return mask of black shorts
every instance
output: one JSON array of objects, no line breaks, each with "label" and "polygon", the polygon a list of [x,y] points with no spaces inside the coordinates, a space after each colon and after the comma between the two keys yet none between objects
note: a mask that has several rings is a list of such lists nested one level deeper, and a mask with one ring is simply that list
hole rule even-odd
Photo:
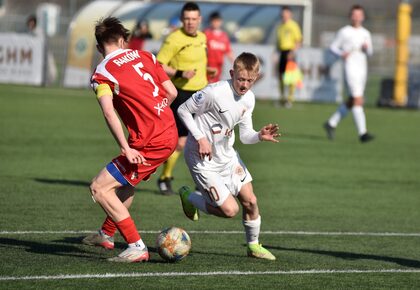
[{"label": "black shorts", "polygon": [[179,117],[177,113],[177,108],[181,105],[192,96],[195,92],[196,91],[187,91],[180,89],[177,88],[178,94],[177,96],[170,106],[174,114],[175,119],[179,137],[184,137],[188,135],[188,130],[181,119]]},{"label": "black shorts", "polygon": [[288,57],[290,52],[290,50],[285,50],[280,52],[279,69],[279,73],[280,77],[282,77],[285,71],[287,62],[288,61]]}]

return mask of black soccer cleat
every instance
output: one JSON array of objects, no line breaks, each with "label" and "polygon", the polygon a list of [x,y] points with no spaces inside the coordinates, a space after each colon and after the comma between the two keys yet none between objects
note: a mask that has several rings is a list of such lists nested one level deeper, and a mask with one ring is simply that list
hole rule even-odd
[{"label": "black soccer cleat", "polygon": [[335,128],[331,126],[328,122],[325,122],[323,126],[323,127],[325,130],[327,134],[327,138],[330,140],[334,140],[335,136]]},{"label": "black soccer cleat", "polygon": [[366,143],[373,140],[374,138],[374,136],[368,133],[366,133],[360,136],[360,142],[362,143]]},{"label": "black soccer cleat", "polygon": [[157,181],[157,184],[161,194],[164,195],[172,195],[176,193],[172,190],[171,182],[173,179],[173,177],[165,177],[164,179],[160,179],[160,177]]}]

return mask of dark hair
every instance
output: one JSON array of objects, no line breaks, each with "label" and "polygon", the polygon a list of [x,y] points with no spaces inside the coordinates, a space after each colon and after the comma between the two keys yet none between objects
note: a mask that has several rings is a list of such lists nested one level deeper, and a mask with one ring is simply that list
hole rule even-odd
[{"label": "dark hair", "polygon": [[186,2],[183,7],[181,11],[181,17],[182,17],[185,11],[196,11],[200,12],[200,9],[198,5],[194,2]]},{"label": "dark hair", "polygon": [[283,11],[288,10],[286,11],[291,11],[291,10],[290,6],[286,5],[282,6],[281,7],[282,12]]},{"label": "dark hair", "polygon": [[210,22],[211,21],[217,19],[221,19],[221,16],[219,12],[215,11],[216,12],[211,13],[209,17]]},{"label": "dark hair", "polygon": [[26,23],[28,24],[28,23],[33,21],[36,27],[37,21],[37,17],[33,14],[32,14],[28,16]]},{"label": "dark hair", "polygon": [[128,41],[129,34],[129,30],[126,29],[117,18],[113,17],[107,17],[96,22],[95,28],[95,36],[97,43],[102,48],[104,43],[117,43],[118,39],[122,37],[126,41]]},{"label": "dark hair", "polygon": [[365,12],[363,6],[359,5],[360,4],[356,4],[352,6],[350,10],[350,13],[355,10],[363,10],[361,11]]}]

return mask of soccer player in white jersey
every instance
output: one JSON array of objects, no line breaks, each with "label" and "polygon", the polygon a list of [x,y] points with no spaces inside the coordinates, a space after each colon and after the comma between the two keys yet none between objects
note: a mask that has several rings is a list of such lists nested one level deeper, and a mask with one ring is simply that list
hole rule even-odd
[{"label": "soccer player in white jersey", "polygon": [[335,135],[335,129],[339,123],[347,114],[351,110],[358,133],[360,141],[363,143],[373,140],[373,136],[367,132],[365,112],[363,108],[364,98],[363,99],[367,75],[367,56],[372,55],[372,42],[370,32],[362,26],[365,16],[363,7],[359,5],[355,5],[351,8],[350,15],[350,20],[351,24],[340,29],[330,47],[331,51],[342,58],[344,62],[345,80],[349,95],[349,100],[345,103],[341,104],[337,110],[324,125],[327,135],[330,140],[334,139]]},{"label": "soccer player in white jersey", "polygon": [[234,130],[235,125],[239,125],[240,141],[245,144],[253,144],[262,141],[279,142],[275,137],[279,136],[277,124],[269,124],[265,126],[258,132],[253,129],[252,114],[255,104],[255,96],[250,89],[259,75],[259,59],[251,53],[243,53],[234,60],[233,68],[230,72],[231,80],[214,83],[197,92],[178,108],[178,114],[185,124],[189,131],[184,154],[188,167],[196,185],[196,191],[192,191],[187,187],[182,187],[179,192],[185,215],[192,220],[198,220],[198,210],[205,213],[227,218],[232,218],[240,211],[235,196],[241,204],[243,209],[243,222],[248,246],[247,250],[248,256],[271,260],[276,260],[274,256],[258,242],[261,222],[257,200],[251,183],[252,177],[234,148],[235,135]]}]

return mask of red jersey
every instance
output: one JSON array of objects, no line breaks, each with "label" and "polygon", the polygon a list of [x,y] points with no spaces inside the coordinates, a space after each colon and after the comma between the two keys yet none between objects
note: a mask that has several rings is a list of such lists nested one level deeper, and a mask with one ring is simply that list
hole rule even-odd
[{"label": "red jersey", "polygon": [[138,149],[142,148],[149,144],[151,140],[156,141],[162,141],[177,135],[177,131],[173,114],[169,106],[168,100],[166,96],[166,92],[162,85],[163,82],[169,79],[162,67],[156,60],[155,56],[149,52],[127,49],[120,49],[106,56],[104,60],[98,65],[91,79],[92,88],[96,91],[96,87],[101,84],[108,84],[113,92],[113,102],[115,109],[129,132],[128,142],[131,147]]},{"label": "red jersey", "polygon": [[204,32],[207,38],[207,46],[208,66],[218,68],[218,73],[212,80],[216,79],[216,81],[220,80],[221,71],[223,67],[224,59],[224,55],[231,51],[230,41],[228,35],[224,31],[218,30],[206,29]]}]

